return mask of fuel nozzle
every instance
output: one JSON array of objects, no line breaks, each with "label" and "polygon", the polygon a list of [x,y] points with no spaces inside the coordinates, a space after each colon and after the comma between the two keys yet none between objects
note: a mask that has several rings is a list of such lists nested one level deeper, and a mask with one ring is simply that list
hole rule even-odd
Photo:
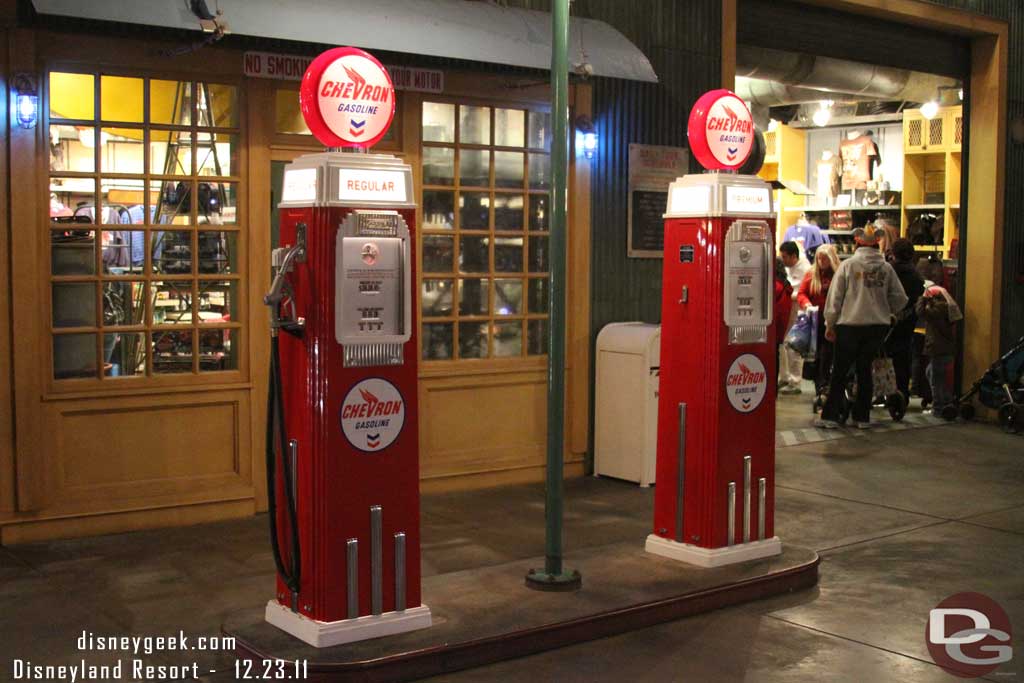
[{"label": "fuel nozzle", "polygon": [[[272,265],[275,274],[270,291],[264,296],[264,303],[272,308],[271,333],[275,337],[280,329],[296,335],[301,335],[305,320],[297,316],[294,298],[294,291],[288,275],[294,269],[294,264],[304,262],[306,257],[305,248],[306,225],[300,222],[296,227],[297,236],[295,245],[274,249],[272,253]],[[282,304],[286,300],[289,308],[287,315],[282,315]]]}]

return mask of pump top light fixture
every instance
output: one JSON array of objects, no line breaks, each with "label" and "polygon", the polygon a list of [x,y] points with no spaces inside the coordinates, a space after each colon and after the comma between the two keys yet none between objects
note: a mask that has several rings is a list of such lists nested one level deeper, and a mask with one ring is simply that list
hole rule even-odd
[{"label": "pump top light fixture", "polygon": [[927,119],[932,119],[937,115],[939,107],[938,103],[934,100],[927,102],[922,105],[920,110],[922,115]]},{"label": "pump top light fixture", "polygon": [[576,135],[576,147],[577,153],[581,153],[587,160],[592,159],[596,154],[598,147],[598,136],[595,130],[593,123],[589,117],[585,115],[580,115],[575,119]]},{"label": "pump top light fixture", "polygon": [[29,129],[34,128],[38,120],[38,95],[36,78],[29,74],[21,73],[14,76],[12,80],[12,89],[16,96],[15,100],[16,108],[15,112],[18,125],[23,128]]}]

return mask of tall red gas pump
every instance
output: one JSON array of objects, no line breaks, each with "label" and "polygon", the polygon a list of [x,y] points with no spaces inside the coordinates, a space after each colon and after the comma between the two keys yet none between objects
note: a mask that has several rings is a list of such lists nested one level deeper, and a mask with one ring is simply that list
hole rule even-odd
[{"label": "tall red gas pump", "polygon": [[773,326],[775,223],[770,185],[757,177],[735,174],[750,154],[754,137],[753,120],[745,103],[728,90],[716,90],[701,96],[690,114],[688,134],[691,151],[708,172],[684,176],[670,185],[665,224],[662,296],[662,326],[654,530],[646,542],[646,551],[701,566],[710,567],[781,553],[781,542],[773,535],[775,426],[774,384],[776,355]]},{"label": "tall red gas pump", "polygon": [[[286,167],[280,212],[280,247],[274,250],[274,282],[265,302],[272,308],[272,349],[268,431],[268,490],[272,543],[278,570],[277,592],[266,608],[266,621],[317,647],[328,646],[431,626],[430,609],[421,604],[420,573],[417,371],[418,346],[412,294],[415,283],[414,233],[416,213],[411,167],[388,155],[330,152],[302,156]],[[394,91],[387,71],[369,54],[353,48],[335,48],[314,59],[304,77],[300,94],[304,116],[314,134],[329,147],[369,147],[384,135],[395,111]]]}]

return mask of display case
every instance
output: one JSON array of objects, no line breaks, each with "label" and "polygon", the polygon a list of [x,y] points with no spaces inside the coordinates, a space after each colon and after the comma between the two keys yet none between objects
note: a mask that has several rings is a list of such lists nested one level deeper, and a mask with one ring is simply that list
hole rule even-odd
[{"label": "display case", "polygon": [[963,124],[962,106],[942,108],[932,119],[925,118],[920,110],[905,110],[904,115],[904,195],[902,229],[901,235],[912,241],[917,251],[923,254],[937,253],[940,257],[950,257],[959,236]]}]

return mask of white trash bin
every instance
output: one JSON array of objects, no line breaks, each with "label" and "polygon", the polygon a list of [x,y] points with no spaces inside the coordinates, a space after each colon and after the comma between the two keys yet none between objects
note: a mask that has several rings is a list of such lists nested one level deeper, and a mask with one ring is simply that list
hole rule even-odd
[{"label": "white trash bin", "polygon": [[597,338],[596,352],[595,442],[594,476],[608,476],[639,483],[643,488],[655,483],[659,371],[660,367],[660,325],[636,322],[611,323],[602,329]]}]

